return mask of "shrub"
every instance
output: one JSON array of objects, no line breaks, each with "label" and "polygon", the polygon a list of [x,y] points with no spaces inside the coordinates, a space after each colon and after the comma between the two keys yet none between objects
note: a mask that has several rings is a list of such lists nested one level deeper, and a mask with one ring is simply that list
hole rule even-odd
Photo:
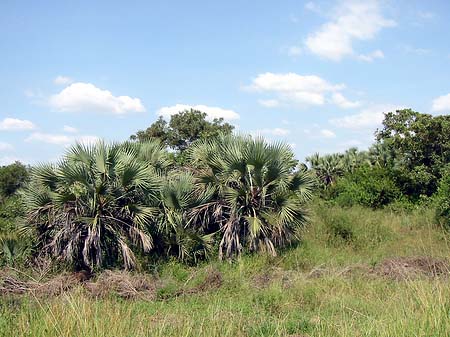
[{"label": "shrub", "polygon": [[15,196],[8,197],[0,201],[0,265],[6,264],[9,265],[14,265],[25,260],[30,252],[29,242],[28,242],[27,238],[18,235],[18,226],[24,214],[23,204],[22,203],[20,197],[15,195]]},{"label": "shrub", "polygon": [[348,174],[337,182],[333,192],[332,196],[339,205],[344,206],[360,205],[374,208],[380,208],[392,202],[401,196],[400,191],[391,178],[385,168],[364,166],[358,169],[352,174]]},{"label": "shrub", "polygon": [[448,228],[450,228],[450,170],[446,169],[439,183],[438,190],[434,197],[436,205],[436,217],[438,222]]}]

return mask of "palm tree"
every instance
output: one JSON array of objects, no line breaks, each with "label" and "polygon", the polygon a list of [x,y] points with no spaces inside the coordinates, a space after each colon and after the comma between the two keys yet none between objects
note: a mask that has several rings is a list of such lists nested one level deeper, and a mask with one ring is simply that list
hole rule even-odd
[{"label": "palm tree", "polygon": [[24,229],[36,231],[43,250],[51,253],[57,257],[73,263],[76,267],[92,269],[98,267],[115,266],[119,261],[126,269],[136,266],[136,258],[132,246],[147,252],[154,246],[148,229],[157,215],[157,202],[160,191],[161,181],[157,171],[165,168],[167,163],[161,145],[154,142],[144,143],[129,143],[108,145],[102,142],[92,145],[77,144],[68,150],[62,161],[55,165],[47,164],[38,165],[32,172],[31,182],[23,192],[27,211],[28,223]]},{"label": "palm tree", "polygon": [[230,257],[240,254],[244,248],[253,251],[265,251],[276,256],[276,248],[287,244],[299,238],[299,229],[307,222],[305,203],[310,200],[313,180],[307,171],[293,171],[297,163],[289,146],[281,143],[266,143],[264,139],[230,135],[194,144],[190,153],[193,165],[197,167],[198,184],[204,188],[211,189],[215,196],[216,201],[208,206],[222,235],[219,245],[219,258]]},{"label": "palm tree", "polygon": [[321,156],[317,153],[309,157],[305,160],[311,164],[311,168],[316,175],[323,187],[326,189],[331,185],[335,183],[338,177],[342,176],[344,172],[344,164],[342,158],[339,154],[330,154],[323,156]]},{"label": "palm tree", "polygon": [[388,142],[379,142],[372,145],[369,149],[369,156],[371,161],[373,165],[380,167],[394,166],[396,160],[395,155]]},{"label": "palm tree", "polygon": [[206,233],[209,222],[207,205],[212,202],[213,194],[211,190],[205,189],[200,189],[195,184],[195,179],[192,173],[175,171],[169,174],[165,180],[161,191],[160,214],[158,222],[158,232],[160,239],[158,242],[165,254],[170,255],[174,254],[182,261],[192,261],[196,262],[199,258],[203,258],[208,256],[212,249],[213,239],[213,233]]},{"label": "palm tree", "polygon": [[349,149],[345,151],[345,152],[342,156],[342,162],[345,173],[354,173],[356,169],[362,166],[367,165],[371,165],[371,162],[367,151],[358,151],[357,147],[353,147]]}]

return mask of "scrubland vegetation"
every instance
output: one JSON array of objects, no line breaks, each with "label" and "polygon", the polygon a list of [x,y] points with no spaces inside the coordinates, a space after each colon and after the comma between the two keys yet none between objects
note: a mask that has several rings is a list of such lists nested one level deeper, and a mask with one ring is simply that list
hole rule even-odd
[{"label": "scrubland vegetation", "polygon": [[450,336],[449,240],[450,182],[447,165],[450,161],[450,119],[446,116],[431,117],[408,109],[386,114],[382,129],[376,132],[377,142],[366,151],[352,149],[340,154],[311,155],[304,163],[297,161],[287,145],[232,134],[232,127],[220,120],[207,122],[203,113],[195,111],[182,112],[168,123],[160,119],[146,130],[137,132],[130,141],[118,144],[74,145],[57,164],[44,164],[29,168],[18,163],[0,169],[1,204],[0,209],[0,335],[11,336]]}]

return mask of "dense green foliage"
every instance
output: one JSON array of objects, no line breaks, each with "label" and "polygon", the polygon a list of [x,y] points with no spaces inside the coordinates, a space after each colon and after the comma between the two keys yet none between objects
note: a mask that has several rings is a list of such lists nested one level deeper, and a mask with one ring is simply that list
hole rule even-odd
[{"label": "dense green foliage", "polygon": [[401,197],[401,192],[391,177],[387,169],[381,167],[364,165],[360,167],[350,174],[346,175],[341,179],[339,179],[333,191],[337,203],[344,206],[360,205],[373,208],[379,208],[389,204]]},{"label": "dense green foliage", "polygon": [[74,145],[57,165],[44,164],[33,167],[30,182],[21,193],[27,217],[18,232],[34,239],[34,250],[41,256],[48,256],[65,261],[77,269],[93,269],[117,267],[135,268],[138,258],[154,258],[174,256],[187,263],[211,256],[216,246],[219,258],[232,258],[244,252],[263,251],[275,255],[277,249],[299,239],[301,229],[306,222],[306,203],[312,196],[312,178],[308,172],[295,170],[296,164],[290,147],[281,143],[269,144],[262,139],[221,134],[209,140],[198,140],[187,153],[191,165],[180,168],[174,165],[168,152],[157,139],[108,145],[101,142],[90,146]]},{"label": "dense green foliage", "polygon": [[437,220],[446,227],[450,230],[450,170],[447,169],[442,172],[444,172],[439,184],[438,190],[435,197],[436,208],[436,212]]},{"label": "dense green foliage", "polygon": [[412,205],[425,202],[432,203],[432,199],[438,199],[439,208],[438,212],[441,219],[448,217],[445,204],[450,197],[445,187],[445,176],[446,168],[450,161],[450,116],[434,116],[420,113],[407,109],[386,113],[383,123],[383,127],[375,133],[377,142],[366,151],[359,151],[353,148],[341,153],[323,155],[315,154],[306,159],[310,168],[315,174],[321,197],[329,200],[333,200],[342,206],[359,205],[375,208],[382,207],[392,203],[403,205]]},{"label": "dense green foliage", "polygon": [[0,203],[0,265],[4,264],[9,265],[15,265],[24,262],[30,252],[31,246],[25,237],[20,236],[17,231],[18,226],[22,223],[25,212],[23,205],[19,196],[15,195],[3,199]]},{"label": "dense green foliage", "polygon": [[234,128],[231,124],[225,123],[221,117],[208,122],[206,113],[192,109],[183,111],[171,116],[169,124],[161,117],[149,127],[145,130],[139,131],[130,137],[133,140],[143,141],[152,138],[160,139],[163,144],[176,150],[181,151],[185,150],[195,141],[199,139],[207,139],[218,136],[220,134],[230,134]]},{"label": "dense green foliage", "polygon": [[14,163],[6,166],[0,167],[0,264],[16,265],[18,263],[23,262],[30,250],[29,242],[19,236],[17,232],[17,227],[22,221],[24,214],[24,209],[20,198],[16,192],[27,182],[29,175],[28,170],[24,165],[19,162]]},{"label": "dense green foliage", "polygon": [[441,170],[450,162],[450,116],[434,116],[426,114],[422,114],[408,109],[387,113],[383,122],[383,128],[377,131],[376,135],[379,142],[388,144],[395,156],[395,165],[392,166],[393,172],[397,178],[398,184],[406,195],[410,196],[417,199],[422,195],[430,196],[436,191],[441,174]]},{"label": "dense green foliage", "polygon": [[19,162],[14,163],[6,166],[0,167],[0,199],[11,196],[27,181],[28,177],[28,170],[24,165]]},{"label": "dense green foliage", "polygon": [[192,155],[193,163],[198,166],[198,181],[215,194],[218,202],[213,205],[214,222],[219,225],[222,235],[219,248],[219,257],[225,256],[230,257],[241,252],[245,248],[251,251],[268,251],[272,256],[276,254],[275,247],[283,246],[299,237],[298,232],[306,222],[306,216],[303,204],[311,198],[312,179],[309,174],[303,171],[294,172],[296,163],[289,145],[278,143],[268,144],[262,139],[254,139],[247,137],[224,136],[211,141],[204,141],[197,144],[192,148]]},{"label": "dense green foliage", "polygon": [[[21,250],[20,246],[26,242],[25,251],[67,261],[74,267],[88,269],[122,266],[128,268],[172,257],[188,263],[197,263],[216,254],[220,258],[235,258],[243,253],[262,252],[276,256],[277,250],[299,240],[307,218],[307,202],[315,195],[334,204],[347,207],[358,205],[377,209],[393,204],[392,210],[406,206],[412,208],[424,203],[435,206],[440,223],[450,223],[450,182],[447,168],[450,158],[449,117],[422,114],[408,109],[386,113],[382,128],[376,132],[377,142],[366,151],[351,148],[344,152],[324,155],[314,154],[306,159],[307,165],[297,163],[289,146],[281,143],[268,143],[261,139],[231,134],[233,127],[222,120],[207,121],[205,113],[193,110],[178,113],[168,122],[161,118],[144,131],[138,131],[129,142],[111,145],[99,143],[94,146],[75,145],[57,165],[40,165],[33,168],[30,181],[21,192],[16,194],[28,179],[28,170],[19,162],[0,169],[0,184],[3,200],[0,206],[0,232],[4,245],[0,254],[8,255],[10,264]],[[345,238],[347,230],[336,221],[336,231]]]},{"label": "dense green foliage", "polygon": [[126,268],[135,267],[135,255],[129,245],[137,246],[147,253],[153,247],[152,238],[146,229],[156,209],[152,205],[157,202],[161,182],[157,173],[157,168],[165,160],[162,148],[152,143],[144,143],[136,144],[130,143],[107,145],[100,143],[92,147],[78,144],[69,150],[62,161],[57,166],[47,165],[38,166],[32,170],[31,182],[24,191],[23,197],[27,209],[28,221],[26,226],[35,231],[38,236],[38,245],[44,249],[48,249],[55,256],[59,256],[79,267],[86,268],[114,266],[119,259]]}]

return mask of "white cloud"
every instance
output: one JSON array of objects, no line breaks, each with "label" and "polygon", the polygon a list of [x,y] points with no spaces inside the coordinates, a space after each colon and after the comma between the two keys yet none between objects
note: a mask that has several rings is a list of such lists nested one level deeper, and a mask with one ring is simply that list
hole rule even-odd
[{"label": "white cloud", "polygon": [[436,16],[435,13],[427,11],[419,11],[418,14],[419,17],[423,19],[432,19]]},{"label": "white cloud", "polygon": [[53,134],[36,132],[31,134],[28,138],[25,139],[26,142],[40,142],[57,145],[67,146],[76,142],[85,143],[85,144],[94,143],[100,139],[95,136],[83,135],[85,136],[70,136],[62,134]]},{"label": "white cloud", "polygon": [[32,133],[29,137],[24,140],[27,142],[36,142],[34,141],[58,145],[66,145],[71,143],[71,139],[69,136],[60,134],[49,134],[45,133],[35,132],[36,133]]},{"label": "white cloud", "polygon": [[69,78],[71,77],[61,76],[62,75],[58,76],[54,79],[54,83],[58,85],[67,85],[73,83],[73,79]]},{"label": "white cloud", "polygon": [[[345,88],[345,84],[332,84],[318,76],[314,75],[301,75],[294,73],[272,73],[268,72],[259,75],[253,79],[252,84],[243,88],[251,91],[265,93],[272,93],[277,95],[277,99],[261,100],[258,102],[267,107],[274,107],[279,105],[280,101],[288,104],[292,104],[301,106],[316,105],[322,105],[327,102],[337,104],[343,107],[350,107],[357,103],[347,101],[341,93],[334,98],[334,95]],[[328,94],[332,96],[327,100]]]},{"label": "white cloud", "polygon": [[292,46],[288,48],[287,53],[290,56],[294,56],[292,57],[298,56],[302,54],[302,49],[300,47],[296,46]]},{"label": "white cloud", "polygon": [[85,136],[80,136],[74,137],[72,143],[76,143],[75,142],[88,145],[94,144],[100,141],[102,139],[96,136],[84,135]]},{"label": "white cloud", "polygon": [[338,106],[338,107],[346,109],[351,108],[355,108],[360,106],[362,104],[361,103],[357,101],[353,102],[349,100],[340,93],[336,92],[338,93],[333,93],[332,98],[332,102]]},{"label": "white cloud", "polygon": [[264,134],[276,136],[285,136],[289,134],[290,134],[290,130],[281,128],[274,128],[272,129],[267,128],[263,129],[257,130],[253,133],[256,134],[262,135]]},{"label": "white cloud", "polygon": [[432,105],[432,110],[438,112],[443,112],[441,111],[449,112],[450,114],[450,92],[449,94],[441,96],[438,97],[433,100]]},{"label": "white cloud", "polygon": [[368,62],[372,62],[376,59],[383,59],[384,57],[384,53],[380,50],[376,50],[372,52],[367,54],[359,54],[357,58],[362,61]]},{"label": "white cloud", "polygon": [[315,3],[311,1],[310,1],[306,3],[304,7],[305,9],[310,11],[313,12],[317,13],[321,13],[320,7]]},{"label": "white cloud", "polygon": [[269,108],[271,108],[279,106],[279,102],[277,100],[273,99],[270,99],[266,100],[258,100],[258,103],[263,106]]},{"label": "white cloud", "polygon": [[326,129],[322,129],[321,131],[320,129],[320,134],[325,138],[335,138],[336,136],[336,135],[333,131]]},{"label": "white cloud", "polygon": [[13,150],[13,146],[11,144],[4,142],[0,142],[0,151],[8,151]]},{"label": "white cloud", "polygon": [[430,53],[433,52],[429,49],[423,48],[419,48],[411,46],[406,44],[403,44],[399,46],[401,50],[405,53],[409,54],[413,54],[421,56],[432,54]]},{"label": "white cloud", "polygon": [[296,92],[316,92],[333,91],[342,89],[345,87],[343,84],[333,85],[316,75],[307,75],[303,76],[295,73],[272,73],[268,72],[259,75],[254,79],[252,84],[247,89],[258,91]]},{"label": "white cloud", "polygon": [[161,116],[167,119],[171,116],[185,110],[189,110],[191,109],[198,110],[207,114],[207,119],[212,120],[216,118],[222,118],[227,121],[239,119],[240,118],[239,114],[232,110],[215,107],[208,106],[204,105],[195,105],[177,104],[173,106],[162,107],[157,111],[157,115]]},{"label": "white cloud", "polygon": [[0,130],[5,131],[14,131],[31,130],[36,128],[36,127],[31,121],[27,120],[22,120],[14,118],[6,118],[1,121],[0,122]]},{"label": "white cloud", "polygon": [[359,129],[369,129],[374,128],[382,124],[384,117],[384,113],[397,110],[403,108],[395,105],[387,104],[382,105],[374,105],[367,107],[363,109],[357,114],[349,115],[339,118],[332,119],[328,122],[338,127],[358,130]]},{"label": "white cloud", "polygon": [[113,96],[111,92],[107,90],[103,90],[90,83],[77,82],[70,85],[57,94],[50,97],[49,102],[51,107],[58,111],[69,112],[101,112],[110,113],[118,115],[122,115],[133,112],[144,112],[145,108],[139,98],[134,98],[127,96]]},{"label": "white cloud", "polygon": [[67,126],[69,125],[64,125],[63,129],[65,132],[72,133],[77,133],[78,131],[75,127]]},{"label": "white cloud", "polygon": [[381,29],[395,25],[395,21],[384,18],[381,12],[380,0],[346,0],[339,3],[340,5],[335,10],[330,21],[322,25],[319,30],[311,34],[306,38],[305,45],[311,52],[321,57],[334,61],[338,61],[347,56],[351,56],[355,54],[353,44],[355,40],[363,41],[373,39]]}]

